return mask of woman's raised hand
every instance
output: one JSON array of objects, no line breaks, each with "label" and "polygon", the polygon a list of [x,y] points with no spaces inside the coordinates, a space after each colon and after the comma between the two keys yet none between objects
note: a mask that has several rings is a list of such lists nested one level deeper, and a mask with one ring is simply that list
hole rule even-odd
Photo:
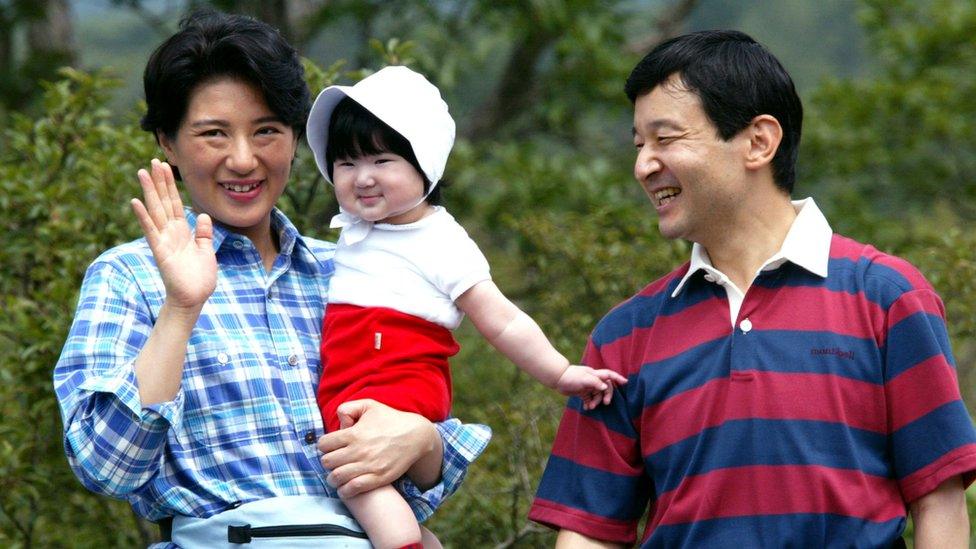
[{"label": "woman's raised hand", "polygon": [[213,237],[212,221],[208,214],[198,214],[195,232],[191,230],[186,220],[181,199],[171,167],[166,163],[153,158],[149,172],[143,168],[138,171],[138,176],[143,192],[144,202],[136,198],[131,199],[131,206],[138,219],[155,259],[165,286],[167,303],[174,307],[190,309],[202,307],[216,287],[217,267],[212,241]]}]

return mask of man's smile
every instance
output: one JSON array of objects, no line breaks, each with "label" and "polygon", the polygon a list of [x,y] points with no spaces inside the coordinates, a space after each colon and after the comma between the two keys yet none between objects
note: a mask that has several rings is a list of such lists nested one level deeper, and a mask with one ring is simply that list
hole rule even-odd
[{"label": "man's smile", "polygon": [[653,192],[652,196],[657,207],[662,207],[672,201],[675,197],[681,193],[680,188],[672,187],[667,187]]}]

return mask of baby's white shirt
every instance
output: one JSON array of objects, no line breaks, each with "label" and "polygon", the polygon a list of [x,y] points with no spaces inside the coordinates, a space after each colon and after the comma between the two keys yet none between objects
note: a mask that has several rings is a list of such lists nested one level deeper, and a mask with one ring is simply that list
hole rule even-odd
[{"label": "baby's white shirt", "polygon": [[335,271],[330,282],[328,303],[341,303],[369,307],[386,307],[417,316],[454,330],[461,322],[463,314],[454,303],[457,298],[477,283],[491,279],[487,259],[464,229],[443,207],[436,206],[433,213],[416,222],[403,225],[376,223],[366,238],[350,246],[344,245],[341,238],[334,257]]}]

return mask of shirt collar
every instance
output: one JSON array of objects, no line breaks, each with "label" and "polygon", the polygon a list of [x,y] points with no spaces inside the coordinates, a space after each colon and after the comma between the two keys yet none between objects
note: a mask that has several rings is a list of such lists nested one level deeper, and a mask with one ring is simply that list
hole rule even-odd
[{"label": "shirt collar", "polygon": [[[291,256],[296,244],[307,248],[303,238],[288,217],[276,207],[271,210],[271,227],[273,231],[278,231],[280,253]],[[237,238],[242,239],[247,238],[237,234],[218,224],[213,223],[213,246],[215,251],[219,251],[224,242],[229,238],[233,239]],[[185,208],[185,215],[191,230],[195,229],[198,215],[189,208]]]},{"label": "shirt collar", "polygon": [[[779,251],[766,261],[761,270],[772,270],[789,261],[825,279],[828,273],[829,251],[833,232],[827,220],[812,198],[790,202],[798,214],[789,230]],[[689,268],[672,293],[671,297],[677,297],[688,279],[701,269],[716,275],[722,275],[712,264],[705,248],[697,243],[693,243]]]},{"label": "shirt collar", "polygon": [[292,254],[296,244],[304,246],[304,241],[296,228],[287,216],[277,208],[273,208],[271,214],[272,218],[271,223],[272,230],[278,230],[280,253],[288,255]]}]

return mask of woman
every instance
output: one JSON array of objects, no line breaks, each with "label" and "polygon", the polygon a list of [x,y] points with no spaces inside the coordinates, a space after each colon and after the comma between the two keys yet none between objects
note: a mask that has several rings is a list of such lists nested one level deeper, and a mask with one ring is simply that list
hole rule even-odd
[{"label": "woman", "polygon": [[[469,463],[485,448],[489,435],[483,426],[465,426],[454,420],[439,424],[368,401],[352,402],[342,410],[344,429],[325,435],[314,397],[319,373],[319,329],[331,271],[332,244],[304,237],[274,205],[284,189],[309,107],[309,94],[295,50],[270,26],[246,17],[207,12],[191,16],[150,58],[144,78],[148,110],[142,125],[156,136],[170,163],[155,161],[138,175],[145,199],[132,204],[146,237],[102,253],[86,273],[74,322],[53,377],[64,421],[66,454],[76,475],[90,490],[128,500],[139,515],[159,523],[174,545],[212,547],[234,537],[267,534],[228,526],[320,525],[312,532],[361,532],[335,497],[359,494],[407,474],[401,487],[419,517],[426,517],[459,486]],[[184,213],[175,180],[183,181],[193,209]],[[302,539],[323,547],[323,538],[291,538],[281,542],[292,548]],[[340,546],[368,546],[367,542],[346,536]]]}]

